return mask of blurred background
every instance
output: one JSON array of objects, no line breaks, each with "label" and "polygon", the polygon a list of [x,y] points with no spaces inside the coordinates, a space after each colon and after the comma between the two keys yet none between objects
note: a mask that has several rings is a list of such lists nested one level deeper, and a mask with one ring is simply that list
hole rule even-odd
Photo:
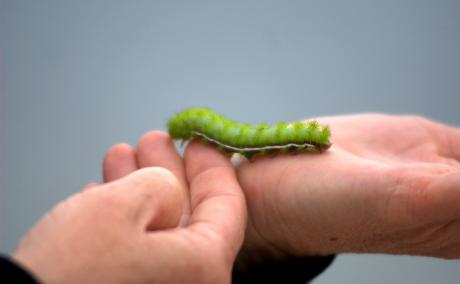
[{"label": "blurred background", "polygon": [[[407,113],[423,115],[449,124],[460,125],[460,1],[436,0],[262,1],[42,1],[0,0],[0,252],[11,252],[20,238],[35,221],[56,203],[77,191],[88,182],[101,180],[101,159],[108,148],[119,141],[135,144],[142,134],[152,129],[164,129],[169,116],[189,106],[207,106],[235,119],[250,122],[274,122],[326,115],[362,112]],[[418,257],[373,255],[341,255],[315,283],[458,283],[460,279],[460,262]]]}]

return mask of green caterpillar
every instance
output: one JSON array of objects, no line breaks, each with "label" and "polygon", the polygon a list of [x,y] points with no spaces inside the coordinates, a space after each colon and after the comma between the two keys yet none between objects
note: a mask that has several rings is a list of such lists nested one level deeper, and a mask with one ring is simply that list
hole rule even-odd
[{"label": "green caterpillar", "polygon": [[272,126],[264,123],[253,125],[230,120],[208,108],[190,108],[173,116],[169,121],[167,126],[170,136],[174,139],[180,139],[184,141],[197,137],[201,137],[206,142],[217,145],[223,151],[229,153],[239,153],[247,157],[250,157],[256,154],[266,154],[276,152],[281,152],[286,153],[294,151],[305,151],[322,152],[328,149],[331,145],[329,140],[330,136],[330,130],[328,126],[321,125],[316,121],[307,122],[303,121],[288,123],[278,123]]}]

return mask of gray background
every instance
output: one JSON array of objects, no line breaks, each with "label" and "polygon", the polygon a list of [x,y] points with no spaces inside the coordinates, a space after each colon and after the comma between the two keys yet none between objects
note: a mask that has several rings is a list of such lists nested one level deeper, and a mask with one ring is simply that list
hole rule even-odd
[{"label": "gray background", "polygon": [[[87,182],[100,180],[101,160],[107,147],[118,142],[135,143],[141,134],[151,129],[164,129],[168,116],[189,106],[208,106],[236,119],[252,122],[286,120],[323,115],[360,112],[415,113],[460,126],[460,1],[387,0],[383,1],[322,1],[0,1],[0,8],[0,191],[0,251],[10,252],[22,234],[44,213],[58,201],[75,192]],[[459,262],[427,258],[371,255],[343,255],[314,283],[455,283],[460,281]]]}]

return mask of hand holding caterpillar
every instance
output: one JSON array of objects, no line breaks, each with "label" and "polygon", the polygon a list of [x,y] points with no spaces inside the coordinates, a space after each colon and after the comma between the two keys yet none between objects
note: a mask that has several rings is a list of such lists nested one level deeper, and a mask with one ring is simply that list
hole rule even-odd
[{"label": "hand holding caterpillar", "polygon": [[276,152],[281,152],[286,153],[297,151],[323,152],[329,148],[331,144],[329,140],[330,136],[330,130],[328,126],[321,125],[316,121],[301,121],[289,123],[280,122],[274,125],[269,125],[264,123],[253,125],[230,120],[208,108],[190,108],[171,117],[167,126],[170,136],[174,139],[180,139],[185,141],[196,137],[200,137],[206,142],[217,145],[222,151],[229,153],[239,153],[247,157],[251,157],[256,154],[266,154]]}]

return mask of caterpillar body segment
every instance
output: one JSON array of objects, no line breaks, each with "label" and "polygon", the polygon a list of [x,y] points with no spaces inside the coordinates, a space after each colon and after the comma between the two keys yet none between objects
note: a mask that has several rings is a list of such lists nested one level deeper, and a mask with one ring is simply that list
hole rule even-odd
[{"label": "caterpillar body segment", "polygon": [[218,148],[227,153],[239,153],[247,157],[251,157],[257,154],[268,154],[276,152],[281,152],[285,153],[294,152],[302,152],[306,151],[313,152],[323,152],[331,146],[330,140],[330,130],[328,126],[321,125],[316,121],[301,121],[289,123],[282,122],[273,125],[269,125],[264,123],[254,125],[230,120],[208,108],[191,108],[173,116],[169,121],[167,126],[170,136],[174,139],[188,140],[197,137],[201,138],[205,141],[218,146]]}]

